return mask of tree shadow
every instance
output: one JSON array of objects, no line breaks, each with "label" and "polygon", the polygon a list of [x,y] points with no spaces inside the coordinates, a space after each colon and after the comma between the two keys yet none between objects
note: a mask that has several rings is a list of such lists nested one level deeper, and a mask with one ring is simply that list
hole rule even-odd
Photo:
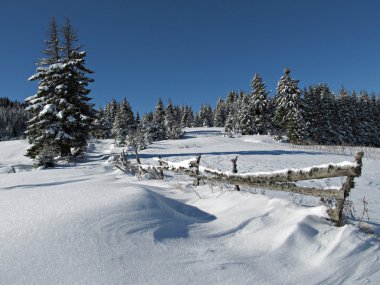
[{"label": "tree shadow", "polygon": [[141,153],[138,155],[142,158],[149,158],[158,157],[159,155],[163,158],[168,157],[196,156],[200,154],[203,155],[216,155],[214,156],[223,155],[250,155],[254,156],[263,155],[270,155],[274,156],[287,155],[321,155],[326,153],[320,152],[316,152],[296,150],[261,150],[259,151],[229,151],[225,152],[221,151],[209,152],[205,152],[199,151],[201,152],[178,153],[164,153],[162,154],[158,153],[154,154],[150,153]]},{"label": "tree shadow", "polygon": [[21,188],[34,188],[41,187],[54,186],[58,185],[69,184],[83,181],[92,180],[88,178],[84,178],[86,179],[76,179],[61,181],[44,183],[28,184],[22,184],[14,186],[3,187],[0,191],[7,191],[16,189]]}]

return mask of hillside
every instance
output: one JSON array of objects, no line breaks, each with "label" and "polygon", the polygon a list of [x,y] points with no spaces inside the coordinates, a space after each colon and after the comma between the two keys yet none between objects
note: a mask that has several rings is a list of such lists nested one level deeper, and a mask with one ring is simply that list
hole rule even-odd
[{"label": "hillside", "polygon": [[[119,150],[113,148],[111,140],[91,141],[86,157],[82,163],[61,165],[53,169],[33,171],[31,160],[23,156],[28,144],[24,141],[0,142],[0,284],[360,284],[380,282],[380,206],[380,153],[379,149],[365,150],[363,173],[352,192],[352,200],[359,215],[362,209],[361,199],[365,196],[369,203],[369,222],[376,234],[368,235],[358,230],[354,223],[338,228],[326,220],[326,208],[316,199],[256,189],[244,189],[240,193],[225,185],[205,185],[195,189],[191,186],[192,181],[185,177],[170,174],[165,181],[141,180],[125,174],[113,167],[108,158]],[[312,166],[323,163],[353,160],[353,154],[332,153],[324,150],[296,149],[275,142],[268,136],[245,136],[230,139],[221,136],[218,128],[187,129],[183,139],[156,142],[140,154],[144,163],[156,164],[152,158],[159,155],[170,161],[181,161],[202,153],[201,165],[222,170],[231,170],[230,159],[238,155],[238,172],[270,171],[283,168]],[[340,179],[329,179],[326,184],[342,184]],[[11,165],[15,165],[16,173],[6,173],[11,169]]]}]

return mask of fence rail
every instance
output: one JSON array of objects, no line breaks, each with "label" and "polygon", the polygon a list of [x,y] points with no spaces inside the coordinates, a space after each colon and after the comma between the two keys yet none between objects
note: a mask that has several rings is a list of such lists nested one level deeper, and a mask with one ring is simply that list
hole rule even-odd
[{"label": "fence rail", "polygon": [[[154,159],[160,164],[158,166],[148,165],[142,165],[139,158],[137,166],[135,166],[134,173],[142,174],[153,170],[157,177],[163,179],[164,171],[169,171],[187,175],[196,179],[195,184],[199,186],[199,180],[214,181],[235,185],[236,190],[240,190],[239,185],[257,188],[295,193],[319,197],[326,199],[335,199],[336,203],[335,207],[329,209],[328,213],[332,221],[338,226],[342,225],[342,218],[344,203],[354,185],[354,178],[361,176],[363,152],[359,152],[355,157],[355,162],[350,162],[334,163],[297,169],[288,169],[270,172],[244,173],[237,173],[237,157],[231,160],[232,164],[232,171],[221,171],[200,166],[201,156],[181,162],[171,162],[164,160],[159,157]],[[319,189],[317,188],[297,186],[295,182],[300,181],[331,178],[334,177],[346,177],[345,181],[340,189],[332,188]],[[122,166],[117,167],[123,170],[128,163],[123,153],[121,157]],[[136,154],[137,159],[139,154]]]}]

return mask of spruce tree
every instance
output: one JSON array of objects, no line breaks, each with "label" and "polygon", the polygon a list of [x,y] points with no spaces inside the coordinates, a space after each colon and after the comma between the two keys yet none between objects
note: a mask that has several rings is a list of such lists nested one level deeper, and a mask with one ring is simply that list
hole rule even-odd
[{"label": "spruce tree", "polygon": [[107,138],[111,138],[112,136],[112,130],[115,120],[116,115],[118,108],[118,104],[115,99],[112,99],[105,107],[105,115],[104,113],[106,123],[107,137]]},{"label": "spruce tree", "polygon": [[293,80],[290,76],[290,71],[287,67],[284,71],[284,75],[279,80],[276,92],[275,103],[276,108],[274,118],[276,122],[286,133],[292,143],[301,143],[304,139],[304,130],[301,129],[305,127],[301,109],[302,109],[300,97],[301,97],[301,91],[298,86],[298,80]]},{"label": "spruce tree", "polygon": [[85,66],[86,51],[80,51],[81,47],[77,45],[77,35],[73,30],[70,22],[68,19],[62,30],[64,42],[63,50],[64,56],[63,63],[68,66],[68,70],[65,74],[65,82],[60,89],[61,93],[60,108],[61,112],[60,120],[62,124],[64,132],[71,138],[69,139],[62,138],[61,147],[62,149],[66,148],[65,152],[71,156],[70,148],[75,148],[73,155],[82,155],[87,147],[87,142],[93,129],[93,123],[95,116],[94,104],[90,103],[91,98],[88,96],[91,91],[88,87],[89,83],[94,82],[93,78],[88,78],[87,74],[91,74],[94,72]]},{"label": "spruce tree", "polygon": [[199,113],[199,117],[201,124],[201,126],[206,127],[212,127],[213,125],[213,113],[210,105],[209,104],[206,104],[202,105]]},{"label": "spruce tree", "polygon": [[268,94],[265,88],[265,85],[261,77],[257,74],[255,74],[251,82],[251,86],[252,90],[251,95],[251,101],[253,121],[254,131],[256,133],[262,134],[267,133],[271,129],[269,109],[268,106],[269,105]]},{"label": "spruce tree", "polygon": [[31,118],[28,123],[26,134],[31,145],[27,151],[26,156],[33,158],[40,158],[43,165],[43,158],[47,152],[50,158],[61,154],[58,143],[59,137],[56,136],[61,130],[59,123],[58,113],[59,97],[56,93],[58,91],[56,87],[61,85],[62,71],[62,61],[60,53],[61,50],[55,18],[52,18],[48,34],[48,38],[45,42],[46,47],[43,53],[47,56],[37,62],[38,67],[36,74],[29,78],[30,82],[38,80],[38,89],[36,94],[25,99],[27,106],[26,110],[31,112]]},{"label": "spruce tree", "polygon": [[166,133],[167,139],[179,139],[181,135],[181,131],[180,122],[176,117],[171,101],[169,100],[168,104],[165,111],[165,119]]},{"label": "spruce tree", "polygon": [[337,120],[339,127],[338,131],[339,135],[339,144],[353,144],[353,133],[351,121],[352,119],[352,111],[351,100],[348,92],[343,86],[340,90],[339,95],[337,99],[338,110],[337,115]]},{"label": "spruce tree", "polygon": [[223,127],[225,126],[226,118],[226,109],[224,101],[220,98],[219,97],[213,116],[213,125],[216,127]]},{"label": "spruce tree", "polygon": [[253,134],[253,130],[252,113],[251,104],[249,96],[245,94],[242,94],[240,98],[240,104],[239,111],[240,109],[239,116],[239,122],[240,130],[242,135],[251,135]]},{"label": "spruce tree", "polygon": [[39,67],[36,74],[28,80],[39,80],[37,94],[26,99],[33,116],[29,123],[27,134],[31,146],[28,150],[26,155],[32,158],[43,155],[47,148],[50,156],[68,156],[73,155],[75,156],[82,155],[87,145],[87,141],[93,128],[93,121],[95,116],[95,112],[88,96],[90,90],[87,89],[88,84],[94,80],[87,77],[85,73],[93,73],[85,67],[85,59],[86,53],[79,50],[79,47],[73,47],[76,41],[76,37],[68,20],[63,30],[64,47],[60,45],[56,22],[53,17],[51,24],[45,51],[43,52],[49,57],[43,59],[38,62]]},{"label": "spruce tree", "polygon": [[190,106],[186,105],[182,113],[181,123],[181,127],[183,128],[187,127],[188,128],[193,127],[194,121],[194,116],[192,108]]},{"label": "spruce tree", "polygon": [[153,115],[152,136],[153,141],[165,140],[166,136],[165,117],[165,113],[163,103],[161,98],[159,98],[159,99],[156,106],[155,111]]}]

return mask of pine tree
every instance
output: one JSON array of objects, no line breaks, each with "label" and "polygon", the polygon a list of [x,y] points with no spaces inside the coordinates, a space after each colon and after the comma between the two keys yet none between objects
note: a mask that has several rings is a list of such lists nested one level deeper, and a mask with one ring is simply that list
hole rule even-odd
[{"label": "pine tree", "polygon": [[225,125],[225,129],[224,130],[227,136],[229,137],[233,137],[234,133],[235,133],[235,129],[234,114],[230,112],[230,113],[227,118]]},{"label": "pine tree", "polygon": [[196,127],[203,127],[203,122],[199,112],[195,113],[194,117],[193,126]]},{"label": "pine tree", "polygon": [[252,90],[251,95],[251,101],[253,120],[254,132],[261,134],[268,133],[271,129],[269,107],[268,109],[269,101],[267,98],[268,94],[265,88],[265,85],[261,77],[257,74],[255,74],[251,82],[251,86]]},{"label": "pine tree", "polygon": [[92,99],[88,97],[91,90],[88,89],[88,84],[95,81],[86,74],[93,74],[92,70],[86,68],[85,63],[86,52],[80,50],[81,46],[75,46],[77,39],[77,35],[73,30],[69,20],[67,20],[65,25],[62,30],[64,42],[63,52],[64,54],[64,63],[68,68],[64,79],[65,83],[61,85],[60,92],[61,97],[60,104],[60,119],[64,133],[71,137],[67,139],[63,137],[61,143],[61,149],[66,149],[65,152],[71,156],[70,148],[75,148],[74,155],[82,155],[87,147],[87,142],[93,129],[93,122],[95,118],[94,104],[88,102]]},{"label": "pine tree", "polygon": [[96,117],[96,118],[94,121],[94,126],[93,135],[95,138],[102,139],[106,139],[108,130],[107,127],[107,122],[105,116],[105,111],[103,108],[99,107]]},{"label": "pine tree", "polygon": [[105,116],[107,134],[107,138],[111,138],[112,136],[112,130],[115,120],[116,115],[118,108],[118,104],[115,99],[112,99],[105,107],[105,112],[104,116]]},{"label": "pine tree", "polygon": [[242,135],[251,135],[253,134],[253,130],[252,113],[251,104],[249,96],[243,93],[240,97],[240,104],[239,111],[240,109],[239,116],[239,127]]},{"label": "pine tree", "polygon": [[43,53],[48,56],[38,61],[37,73],[28,79],[32,81],[38,80],[38,92],[33,96],[29,97],[25,100],[28,106],[26,110],[31,112],[31,118],[28,123],[28,127],[26,132],[28,140],[31,145],[27,151],[26,156],[33,158],[43,157],[49,151],[49,158],[62,154],[61,153],[57,142],[60,138],[56,136],[61,129],[58,122],[59,118],[57,117],[58,111],[59,98],[56,93],[56,87],[61,85],[62,67],[60,53],[61,50],[55,18],[53,18],[50,24],[50,29],[48,33],[48,39],[45,41],[46,47]]},{"label": "pine tree", "polygon": [[87,145],[87,141],[93,128],[93,121],[95,116],[95,112],[88,96],[90,90],[87,89],[88,84],[94,81],[86,76],[86,73],[93,73],[84,66],[86,53],[79,51],[79,48],[72,45],[76,42],[76,36],[71,27],[69,20],[63,29],[64,47],[61,48],[56,23],[54,17],[51,23],[44,53],[49,56],[43,59],[38,62],[39,67],[36,74],[29,79],[30,81],[39,80],[37,94],[26,99],[33,116],[29,123],[27,134],[31,146],[28,150],[26,155],[32,158],[39,156],[48,149],[49,155],[54,156],[59,155],[64,156],[75,155],[73,156],[82,155]]},{"label": "pine tree", "polygon": [[153,141],[165,140],[166,136],[165,117],[165,113],[163,103],[161,98],[159,98],[159,99],[156,106],[155,111],[153,115],[152,136]]},{"label": "pine tree", "polygon": [[225,126],[226,118],[226,109],[224,101],[220,98],[219,97],[215,110],[214,109],[213,121],[213,125],[216,127],[223,127]]},{"label": "pine tree", "polygon": [[340,135],[337,131],[339,128],[337,104],[334,94],[330,90],[327,84],[321,84],[317,85],[311,86],[304,92],[304,99],[305,119],[307,122],[307,128],[309,136],[309,140],[315,143],[322,144],[335,144],[340,142]]},{"label": "pine tree", "polygon": [[113,136],[115,140],[115,145],[122,146],[128,144],[129,136],[133,136],[135,129],[134,115],[131,107],[128,101],[124,97],[119,106],[116,115],[114,125],[112,130]]},{"label": "pine tree", "polygon": [[144,114],[143,119],[142,117],[141,123],[139,128],[143,137],[143,145],[145,145],[145,147],[151,143],[153,142],[153,114],[151,111],[150,113]]},{"label": "pine tree", "polygon": [[230,91],[227,97],[225,102],[225,106],[226,118],[231,114],[229,113],[235,112],[236,107],[236,103],[238,96],[237,92],[235,91]]},{"label": "pine tree", "polygon": [[188,128],[193,127],[194,123],[194,116],[192,108],[190,106],[186,105],[182,113],[181,123],[181,127],[183,128],[187,127]]},{"label": "pine tree", "polygon": [[303,141],[305,137],[300,137],[304,134],[304,130],[302,130],[304,122],[302,115],[301,109],[302,109],[300,97],[301,97],[301,91],[298,87],[298,80],[291,79],[290,75],[290,71],[287,67],[284,71],[284,76],[281,77],[277,87],[276,93],[275,102],[276,109],[274,118],[277,124],[283,128],[292,143],[299,143]]},{"label": "pine tree", "polygon": [[181,131],[180,122],[176,117],[171,101],[169,100],[168,104],[165,111],[165,117],[166,135],[167,139],[179,139],[181,135]]},{"label": "pine tree", "polygon": [[337,125],[339,125],[338,134],[340,144],[353,144],[353,133],[351,121],[352,119],[352,112],[351,99],[347,91],[342,87],[339,93],[337,100],[338,109],[337,116]]},{"label": "pine tree", "polygon": [[202,104],[199,114],[199,118],[202,125],[200,126],[207,127],[212,127],[213,125],[213,113],[210,105],[208,104],[204,104],[203,106]]}]

